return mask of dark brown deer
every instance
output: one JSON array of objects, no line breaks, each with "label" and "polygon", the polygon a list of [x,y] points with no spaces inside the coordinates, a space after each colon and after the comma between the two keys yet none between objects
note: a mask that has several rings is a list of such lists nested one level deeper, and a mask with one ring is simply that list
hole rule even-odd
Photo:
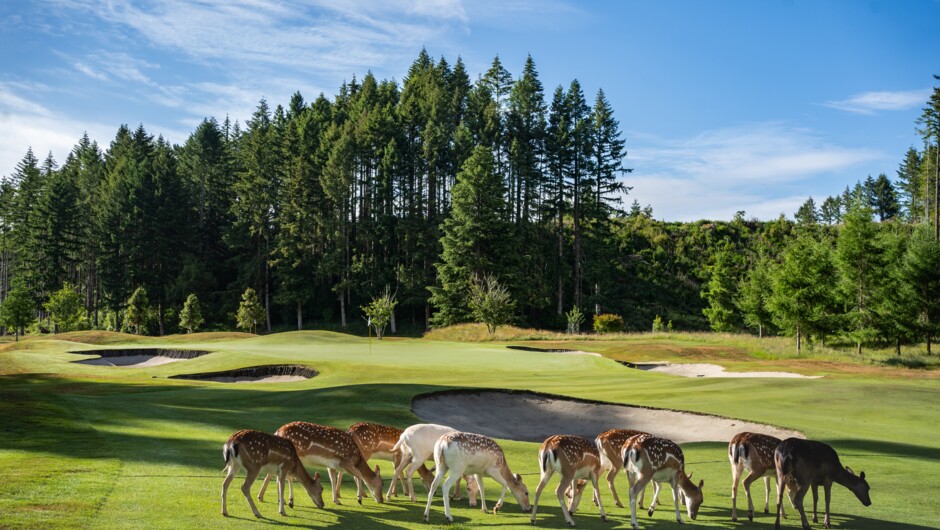
[{"label": "dark brown deer", "polygon": [[782,509],[782,495],[785,485],[795,490],[792,498],[795,508],[799,511],[803,528],[810,529],[804,510],[803,501],[805,495],[811,486],[813,495],[813,523],[817,522],[818,486],[823,485],[825,498],[825,512],[824,527],[830,529],[830,501],[831,487],[833,482],[841,485],[852,491],[864,506],[872,505],[869,494],[870,487],[866,480],[864,471],[856,475],[849,467],[843,467],[835,450],[825,443],[789,437],[778,445],[775,451],[775,464],[778,478],[777,497],[777,513],[775,529],[780,529],[780,516]]}]

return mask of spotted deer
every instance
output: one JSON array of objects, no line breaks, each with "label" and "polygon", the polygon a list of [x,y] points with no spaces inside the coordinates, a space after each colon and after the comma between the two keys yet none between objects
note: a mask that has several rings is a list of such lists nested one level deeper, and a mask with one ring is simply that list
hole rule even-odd
[{"label": "spotted deer", "polygon": [[[631,429],[611,429],[602,433],[596,437],[595,443],[599,453],[602,469],[607,470],[606,479],[617,507],[623,508],[615,487],[615,479],[624,466],[621,456],[621,449],[628,438],[640,434],[646,434],[645,432]],[[639,493],[638,506],[643,509],[644,491]]]},{"label": "spotted deer", "polygon": [[319,508],[323,508],[322,489],[319,472],[311,477],[303,465],[292,443],[288,440],[271,434],[253,430],[242,430],[233,434],[223,446],[223,455],[226,465],[227,475],[223,482],[222,495],[222,515],[227,517],[227,491],[230,484],[240,469],[245,469],[246,477],[241,489],[255,517],[261,517],[250,495],[250,487],[262,471],[276,474],[278,486],[278,505],[280,515],[286,515],[284,508],[284,481],[290,477],[296,477],[301,483],[314,503]]},{"label": "spotted deer", "polygon": [[[541,493],[554,473],[560,473],[560,482],[555,491],[565,520],[571,527],[576,525],[570,513],[576,510],[586,484],[586,480],[590,480],[593,487],[594,499],[599,508],[602,521],[608,521],[599,495],[598,480],[602,469],[601,460],[597,446],[591,440],[579,436],[563,435],[554,435],[545,440],[539,450],[540,481],[536,491],[534,502],[532,506],[531,523],[535,524],[538,504]],[[569,488],[572,493],[570,505],[566,507],[565,492]]]},{"label": "spotted deer", "polygon": [[[365,483],[376,502],[383,503],[383,484],[378,465],[372,470],[350,435],[341,429],[300,421],[285,424],[274,433],[291,441],[294,445],[301,461],[306,465],[327,467],[332,487],[332,499],[335,504],[340,504],[339,495],[340,484],[338,474],[340,470],[348,472]],[[261,501],[271,475],[267,475],[258,497]],[[293,493],[291,485],[290,507],[293,501]]]},{"label": "spotted deer", "polygon": [[[403,457],[401,449],[393,449],[404,431],[396,427],[367,422],[358,422],[347,429],[365,459],[369,460],[373,458],[392,462],[397,470]],[[433,473],[422,463],[416,469],[425,488],[429,487],[433,479]],[[363,495],[361,483],[356,477],[357,496],[360,500]],[[398,476],[403,494],[405,488],[404,473]],[[390,489],[386,496],[390,497],[397,496],[397,491]]]},{"label": "spotted deer", "polygon": [[837,483],[852,491],[862,504],[867,507],[871,505],[870,488],[863,471],[857,475],[848,467],[843,467],[835,450],[825,443],[795,438],[787,438],[776,447],[774,457],[778,483],[777,490],[777,512],[775,528],[779,530],[782,511],[782,493],[785,485],[791,488],[792,501],[800,515],[803,528],[810,529],[803,506],[803,498],[811,486],[813,495],[813,522],[817,524],[818,486],[823,485],[825,500],[825,512],[824,527],[830,529],[830,497],[832,484]]},{"label": "spotted deer", "polygon": [[770,476],[776,477],[776,470],[774,462],[774,451],[781,441],[777,437],[756,433],[742,432],[735,435],[730,442],[728,449],[732,472],[732,521],[737,521],[737,514],[736,501],[739,481],[744,471],[749,471],[743,482],[748,505],[748,521],[753,521],[754,507],[750,490],[751,484],[763,477],[765,488],[765,498],[764,513],[769,513],[770,483]]},{"label": "spotted deer", "polygon": [[[435,424],[416,424],[405,429],[393,447],[392,451],[401,451],[401,460],[397,465],[388,490],[387,496],[392,496],[399,475],[403,473],[408,485],[408,494],[412,501],[417,501],[414,491],[412,479],[414,472],[424,466],[424,462],[434,459],[434,445],[443,435],[457,431],[451,427]],[[475,506],[475,499],[479,487],[467,479],[470,506]],[[458,476],[454,496],[455,500],[460,498],[460,477]]]},{"label": "spotted deer", "polygon": [[435,477],[431,485],[423,520],[428,523],[430,508],[437,489],[443,481],[443,493],[445,516],[452,523],[454,518],[450,515],[449,492],[462,475],[475,475],[483,513],[487,511],[482,479],[484,473],[492,478],[503,487],[500,497],[494,508],[494,513],[498,512],[502,507],[507,489],[511,491],[524,512],[529,512],[530,508],[528,491],[520,475],[511,472],[502,449],[491,438],[478,434],[459,432],[452,432],[442,436],[435,444],[433,452],[436,469]]},{"label": "spotted deer", "polygon": [[[639,529],[636,517],[636,502],[639,492],[643,490],[650,481],[670,483],[673,492],[676,517],[677,522],[682,523],[679,507],[680,493],[684,495],[688,517],[694,521],[703,500],[702,489],[704,485],[703,480],[696,486],[689,478],[685,471],[684,455],[680,447],[672,441],[647,434],[641,434],[629,438],[624,444],[621,451],[621,458],[624,462],[630,486],[631,524],[633,529]],[[655,498],[650,507],[648,514],[652,515],[656,502]]]}]

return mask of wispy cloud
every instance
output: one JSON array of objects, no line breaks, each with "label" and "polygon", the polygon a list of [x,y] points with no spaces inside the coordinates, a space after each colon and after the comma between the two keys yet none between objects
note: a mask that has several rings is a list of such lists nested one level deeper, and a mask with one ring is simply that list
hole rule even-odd
[{"label": "wispy cloud", "polygon": [[636,170],[627,183],[635,188],[630,194],[643,204],[652,204],[656,217],[671,220],[730,219],[738,210],[745,210],[750,217],[775,218],[781,213],[791,215],[808,195],[820,195],[820,189],[825,189],[825,179],[881,157],[878,151],[836,145],[806,129],[775,122],[749,124],[702,133],[690,138],[667,140],[648,135],[629,134],[630,157],[629,165]]},{"label": "wispy cloud", "polygon": [[891,111],[915,108],[924,104],[930,96],[930,89],[921,89],[906,91],[877,91],[861,93],[844,100],[824,102],[824,106],[853,113],[871,115],[879,111]]}]

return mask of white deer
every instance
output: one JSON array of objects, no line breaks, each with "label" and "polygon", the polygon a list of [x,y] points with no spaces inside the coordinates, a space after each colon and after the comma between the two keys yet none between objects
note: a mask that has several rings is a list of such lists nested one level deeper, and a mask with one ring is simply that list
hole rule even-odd
[{"label": "white deer", "polygon": [[[392,449],[393,452],[400,452],[401,456],[394,473],[386,496],[390,497],[394,494],[397,480],[403,472],[408,486],[408,494],[412,501],[417,501],[412,481],[414,472],[424,466],[425,461],[434,460],[434,450],[435,444],[442,436],[457,431],[453,428],[447,426],[435,424],[416,424],[405,429]],[[470,506],[475,506],[475,498],[478,486],[467,479]],[[460,486],[458,477],[455,499],[460,498]]]},{"label": "white deer", "polygon": [[[483,513],[487,512],[482,480],[484,472],[503,486],[499,500],[494,507],[494,514],[502,507],[507,489],[511,491],[524,512],[528,512],[530,508],[528,490],[524,484],[520,475],[511,473],[502,450],[491,438],[478,434],[459,432],[452,432],[441,437],[436,443],[433,450],[436,469],[436,474],[431,486],[424,515],[424,521],[428,522],[430,508],[437,488],[443,483],[443,495],[446,519],[453,523],[453,518],[450,513],[449,494],[451,487],[464,475],[475,475]],[[450,474],[444,479],[449,470]]]}]

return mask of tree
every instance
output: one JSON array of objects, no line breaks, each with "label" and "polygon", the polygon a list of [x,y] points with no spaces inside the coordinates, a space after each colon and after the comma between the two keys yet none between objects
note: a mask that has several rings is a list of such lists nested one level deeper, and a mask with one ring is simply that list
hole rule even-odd
[{"label": "tree", "polygon": [[0,322],[3,326],[14,330],[15,336],[17,341],[20,334],[23,329],[32,322],[35,317],[35,304],[32,295],[27,288],[21,285],[17,285],[8,293],[6,297],[0,305]]},{"label": "tree", "polygon": [[256,333],[259,321],[263,321],[265,314],[264,308],[261,304],[256,291],[249,286],[242,295],[241,300],[236,317],[237,317],[237,326],[249,333]]},{"label": "tree", "polygon": [[66,282],[61,289],[50,294],[48,301],[44,304],[44,308],[48,314],[53,326],[53,333],[57,333],[60,331],[71,331],[77,329],[79,323],[83,315],[84,311],[83,301],[81,296],[70,283]]},{"label": "tree", "polygon": [[836,284],[836,274],[831,254],[831,250],[826,244],[818,242],[806,233],[793,239],[781,255],[781,263],[773,271],[771,275],[773,294],[769,302],[774,322],[785,331],[794,334],[797,340],[797,353],[801,354],[803,337],[815,335],[824,336],[832,327],[830,308],[834,305],[832,286]]},{"label": "tree", "polygon": [[924,209],[925,189],[922,179],[921,167],[922,161],[920,154],[912,145],[905,154],[904,159],[897,170],[898,182],[897,188],[900,208],[905,220],[912,222],[922,218],[922,213]]},{"label": "tree", "polygon": [[931,343],[933,338],[940,334],[940,299],[937,295],[940,291],[940,243],[933,236],[930,226],[925,223],[918,226],[913,235],[904,256],[900,271],[905,298],[909,300],[917,318],[914,322],[914,330],[926,338],[927,352],[931,354]]},{"label": "tree", "polygon": [[144,287],[138,287],[133,293],[127,302],[126,318],[129,325],[133,326],[135,330],[135,334],[141,334],[141,326],[146,324],[148,320],[150,310],[147,292]]},{"label": "tree", "polygon": [[800,207],[795,214],[795,218],[799,224],[809,226],[817,224],[819,220],[820,215],[813,198],[809,197]]},{"label": "tree", "polygon": [[848,210],[844,218],[844,225],[837,241],[835,257],[839,273],[839,289],[845,303],[845,323],[849,336],[857,343],[857,352],[861,354],[862,343],[871,341],[877,334],[876,326],[878,317],[874,310],[876,296],[885,272],[884,253],[879,243],[877,227],[871,218],[871,210],[865,203],[855,202]]},{"label": "tree", "polygon": [[731,332],[737,327],[737,317],[734,304],[736,285],[733,270],[732,255],[730,251],[726,249],[715,254],[714,263],[710,268],[710,278],[703,290],[701,296],[707,300],[709,304],[703,311],[714,331],[721,332]]},{"label": "tree", "polygon": [[757,328],[759,338],[763,338],[764,330],[772,320],[772,315],[769,301],[772,295],[772,282],[770,274],[770,262],[765,258],[761,258],[752,266],[747,276],[741,283],[738,289],[738,296],[734,302],[742,314],[745,325],[752,328]]},{"label": "tree", "polygon": [[482,277],[476,277],[470,286],[469,303],[472,316],[478,322],[485,323],[489,334],[494,334],[498,326],[509,324],[512,319],[515,303],[506,287],[500,284],[494,275],[486,275]]},{"label": "tree", "polygon": [[440,287],[431,287],[431,303],[438,309],[432,320],[435,325],[445,326],[467,321],[472,317],[467,296],[474,278],[483,278],[498,274],[508,276],[511,272],[507,263],[515,253],[508,235],[512,229],[506,219],[505,189],[502,180],[495,170],[495,162],[490,150],[478,145],[464,164],[452,189],[452,209],[443,226],[442,249],[440,260],[436,265]]},{"label": "tree", "polygon": [[577,306],[573,306],[572,309],[565,314],[567,322],[567,334],[576,334],[580,333],[580,329],[585,319],[585,315]]},{"label": "tree", "polygon": [[898,202],[897,193],[893,184],[883,172],[874,180],[873,191],[873,208],[880,221],[884,221],[893,219],[899,215],[900,209]]},{"label": "tree", "polygon": [[367,319],[368,324],[374,329],[378,340],[382,340],[384,329],[391,319],[396,305],[398,302],[387,286],[385,292],[382,296],[373,298],[369,304],[361,308]]},{"label": "tree", "polygon": [[192,333],[198,329],[204,322],[198,297],[193,293],[188,296],[180,313],[180,319],[179,326],[187,330],[187,333]]},{"label": "tree", "polygon": [[842,216],[842,207],[841,200],[837,195],[836,197],[828,196],[823,202],[820,208],[819,215],[819,219],[828,225],[832,225],[841,222]]}]

